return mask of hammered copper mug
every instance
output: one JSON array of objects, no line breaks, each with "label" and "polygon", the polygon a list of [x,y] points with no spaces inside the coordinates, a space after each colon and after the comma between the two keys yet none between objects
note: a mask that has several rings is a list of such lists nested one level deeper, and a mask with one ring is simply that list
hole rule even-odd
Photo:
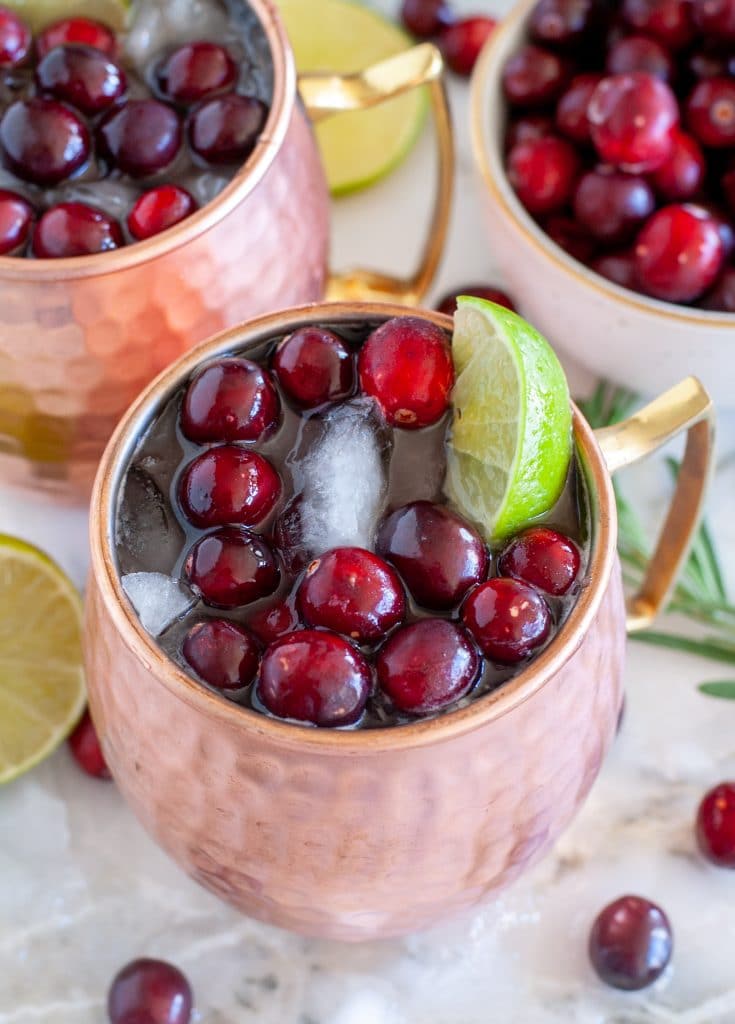
[{"label": "hammered copper mug", "polygon": [[[565,829],[585,799],[614,735],[622,701],[626,611],[616,547],[617,521],[611,473],[651,453],[675,435],[687,430],[686,450],[674,498],[640,592],[627,604],[628,629],[648,626],[666,601],[698,520],[712,460],[713,414],[709,396],[691,377],[621,424],[595,433],[575,408],[573,433],[590,504],[589,562],[576,606],[550,646],[514,679],[465,707],[413,724],[370,730],[346,731],[297,726],[235,705],[199,684],[168,659],[142,628],[120,585],[113,540],[117,503],[126,466],[140,438],[162,406],[204,360],[239,351],[312,322],[341,326],[380,322],[403,311],[397,306],[347,304],[306,308],[265,317],[220,335],[179,360],[152,384],[125,415],[103,457],[95,485],[91,531],[92,558],[86,612],[86,662],[90,705],[104,753],[125,800],[150,833],[192,877],[250,916],[306,934],[351,940],[397,935],[426,926],[489,898],[539,859]],[[429,312],[423,315],[448,331],[452,320]]]},{"label": "hammered copper mug", "polygon": [[[0,256],[0,481],[71,500],[86,500],[100,456],[118,419],[142,387],[193,344],[243,320],[277,308],[333,297],[380,297],[413,305],[425,294],[437,269],[449,220],[453,173],[453,146],[446,98],[441,80],[443,62],[436,47],[424,43],[355,75],[306,75],[297,82],[293,53],[272,0],[249,0],[268,42],[274,69],[274,93],[269,118],[253,154],[221,194],[190,218],[159,236],[122,249],[91,256],[57,260],[27,260]],[[329,278],[327,267],[329,232],[328,191],[309,117],[315,121],[342,111],[364,109],[425,84],[430,89],[439,155],[437,191],[431,227],[418,269],[405,280],[363,270]]]}]

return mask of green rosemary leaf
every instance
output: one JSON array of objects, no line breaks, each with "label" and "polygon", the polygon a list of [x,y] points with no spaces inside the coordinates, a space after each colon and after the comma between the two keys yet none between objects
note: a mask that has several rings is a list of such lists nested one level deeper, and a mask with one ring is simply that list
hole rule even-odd
[{"label": "green rosemary leaf", "polygon": [[706,695],[727,700],[735,700],[735,680],[730,681],[714,681],[702,683],[698,687],[699,691]]},{"label": "green rosemary leaf", "polygon": [[711,638],[695,639],[678,635],[649,631],[643,631],[631,634],[631,639],[644,643],[682,651],[729,664],[735,664],[735,645],[731,645],[719,638]]}]

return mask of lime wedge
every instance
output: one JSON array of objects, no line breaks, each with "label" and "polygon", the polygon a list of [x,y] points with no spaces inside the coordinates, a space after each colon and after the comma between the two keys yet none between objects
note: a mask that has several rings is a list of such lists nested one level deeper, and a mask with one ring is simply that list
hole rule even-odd
[{"label": "lime wedge", "polygon": [[[316,131],[330,189],[333,195],[347,194],[368,186],[389,173],[405,158],[420,134],[428,107],[428,94],[421,88],[369,110],[338,115],[317,125]],[[370,9],[348,0],[280,0],[279,9],[293,46],[299,73],[320,72],[353,73],[404,50],[413,44],[413,40],[394,24]]]},{"label": "lime wedge", "polygon": [[475,298],[461,297],[454,320],[453,355],[457,377],[452,399],[454,412],[447,455],[446,493],[462,514],[477,524],[489,541],[501,541],[550,509],[561,495],[567,476],[572,452],[572,416],[568,386],[563,369],[547,341],[521,317],[496,304]]},{"label": "lime wedge", "polygon": [[85,706],[85,695],[81,642],[82,608],[80,596],[60,568],[38,549],[11,537],[0,534],[0,783],[8,782],[28,770],[52,752],[74,727]]},{"label": "lime wedge", "polygon": [[10,8],[22,16],[36,32],[59,20],[78,16],[90,18],[102,22],[117,31],[124,28],[131,0],[3,0],[3,6]]}]

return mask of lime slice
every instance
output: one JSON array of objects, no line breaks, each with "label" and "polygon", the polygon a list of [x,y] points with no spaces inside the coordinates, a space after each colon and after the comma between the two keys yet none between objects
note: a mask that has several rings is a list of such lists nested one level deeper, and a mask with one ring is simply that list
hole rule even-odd
[{"label": "lime slice", "polygon": [[124,27],[131,0],[3,0],[3,5],[17,12],[29,23],[35,32],[59,20],[77,16],[86,17],[102,22],[117,31]]},{"label": "lime slice", "polygon": [[496,304],[475,298],[461,297],[454,320],[453,354],[457,376],[452,400],[454,412],[447,457],[446,493],[464,515],[477,524],[489,541],[501,541],[553,507],[564,487],[572,453],[572,416],[568,386],[563,369],[547,341],[521,317]]},{"label": "lime slice", "polygon": [[[429,99],[425,89],[418,89],[366,111],[337,115],[317,125],[316,131],[330,189],[333,195],[343,195],[366,187],[386,175],[402,161],[414,145],[424,124]],[[321,72],[352,73],[400,52],[412,45],[413,40],[394,24],[364,6],[344,0],[280,0],[279,9],[293,45],[298,73]]]},{"label": "lime slice", "polygon": [[60,568],[38,549],[11,537],[0,535],[0,783],[8,782],[31,768],[54,750],[73,728],[85,706],[81,635],[82,606],[79,594]]}]

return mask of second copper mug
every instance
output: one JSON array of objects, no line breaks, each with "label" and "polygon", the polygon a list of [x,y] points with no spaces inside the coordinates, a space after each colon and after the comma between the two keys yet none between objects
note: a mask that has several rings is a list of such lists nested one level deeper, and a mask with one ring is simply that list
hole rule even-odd
[{"label": "second copper mug", "polygon": [[[120,250],[73,259],[40,260],[0,257],[0,481],[71,500],[87,499],[100,455],[118,419],[143,386],[195,343],[254,315],[331,296],[381,297],[413,305],[426,291],[436,271],[448,225],[453,175],[453,152],[448,109],[441,80],[442,60],[436,47],[424,43],[356,75],[307,75],[297,81],[293,52],[272,0],[248,0],[268,40],[274,72],[273,100],[266,125],[253,154],[221,194],[187,220],[159,236]],[[329,212],[328,189],[310,121],[348,110],[364,109],[426,84],[430,88],[439,154],[439,176],[432,224],[418,270],[404,280],[362,270],[330,278],[328,271]]]}]

